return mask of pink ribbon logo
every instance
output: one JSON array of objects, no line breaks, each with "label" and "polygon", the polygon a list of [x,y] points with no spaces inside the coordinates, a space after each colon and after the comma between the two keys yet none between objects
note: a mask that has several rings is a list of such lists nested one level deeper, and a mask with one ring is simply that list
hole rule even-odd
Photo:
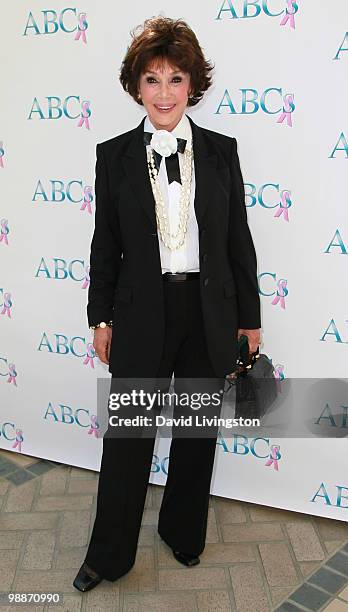
[{"label": "pink ribbon logo", "polygon": [[13,383],[16,387],[17,385],[16,381],[17,373],[15,369],[15,364],[11,363],[9,363],[9,377],[7,380],[8,383]]},{"label": "pink ribbon logo", "polygon": [[286,118],[286,122],[289,127],[292,127],[292,114],[295,109],[295,106],[293,98],[294,98],[293,94],[285,94],[283,98],[284,102],[283,107],[283,111],[279,118],[278,117],[277,123],[282,123]]},{"label": "pink ribbon logo", "polygon": [[86,13],[80,13],[78,16],[78,21],[79,19],[78,26],[78,30],[75,36],[74,40],[78,40],[82,37],[82,41],[86,44],[87,42],[86,35],[86,31],[88,27],[88,23],[86,17]]},{"label": "pink ribbon logo", "polygon": [[282,391],[281,386],[281,382],[286,379],[285,378],[284,369],[284,365],[280,364],[277,364],[275,367],[274,372],[274,376],[276,379],[277,388],[278,392],[281,392]]},{"label": "pink ribbon logo", "polygon": [[94,370],[94,359],[96,355],[96,352],[94,348],[92,343],[88,343],[87,346],[87,355],[83,363],[85,365],[91,364],[90,365]]},{"label": "pink ribbon logo", "polygon": [[84,195],[83,202],[80,209],[81,211],[86,209],[87,208],[88,213],[92,215],[91,203],[93,200],[92,190],[92,186],[85,186],[83,191]]},{"label": "pink ribbon logo", "polygon": [[96,415],[92,415],[91,418],[91,426],[88,432],[89,436],[91,433],[93,437],[94,434],[94,437],[99,438],[98,431],[98,430],[100,426],[97,420],[97,416]]},{"label": "pink ribbon logo", "polygon": [[82,289],[85,289],[89,287],[90,281],[89,270],[90,272],[90,266],[86,266],[85,270],[86,272],[86,274],[84,282],[82,286]]},{"label": "pink ribbon logo", "polygon": [[278,463],[281,458],[280,447],[279,445],[273,445],[272,444],[271,449],[270,457],[266,463],[265,466],[270,466],[273,464],[274,469],[279,472],[279,465]]},{"label": "pink ribbon logo", "polygon": [[22,430],[20,429],[16,429],[16,440],[12,446],[12,448],[17,448],[18,446],[18,451],[21,452],[21,445],[24,439],[22,434]]},{"label": "pink ribbon logo", "polygon": [[288,190],[285,190],[281,191],[281,200],[279,208],[275,214],[274,217],[280,217],[282,214],[285,221],[289,222],[289,219],[288,210],[292,204],[292,202],[290,197],[290,193]]},{"label": "pink ribbon logo", "polygon": [[280,23],[281,26],[285,25],[289,20],[290,27],[295,30],[295,15],[298,10],[298,6],[295,0],[287,0],[287,7],[285,10],[285,14],[281,22]]},{"label": "pink ribbon logo", "polygon": [[4,168],[3,160],[5,152],[3,146],[3,141],[0,141],[0,167],[3,168]]},{"label": "pink ribbon logo", "polygon": [[285,378],[284,369],[284,365],[280,364],[277,364],[275,367],[274,375],[277,379],[282,380],[286,379]]},{"label": "pink ribbon logo", "polygon": [[81,117],[79,120],[77,127],[81,127],[85,124],[86,129],[90,130],[89,119],[90,115],[91,117],[90,102],[91,101],[84,100],[86,101],[82,101],[82,105]]},{"label": "pink ribbon logo", "polygon": [[4,293],[4,303],[2,311],[1,310],[1,315],[7,314],[8,317],[11,318],[11,314],[10,310],[12,306],[11,294],[9,293]]},{"label": "pink ribbon logo", "polygon": [[0,223],[1,225],[0,238],[0,242],[4,241],[5,244],[8,245],[8,236],[10,229],[9,231],[8,224],[8,220],[3,218]]},{"label": "pink ribbon logo", "polygon": [[285,309],[285,298],[288,294],[287,284],[287,280],[283,279],[280,279],[277,284],[278,289],[276,297],[272,300],[271,304],[274,305],[278,304],[279,301],[280,303],[281,308]]}]

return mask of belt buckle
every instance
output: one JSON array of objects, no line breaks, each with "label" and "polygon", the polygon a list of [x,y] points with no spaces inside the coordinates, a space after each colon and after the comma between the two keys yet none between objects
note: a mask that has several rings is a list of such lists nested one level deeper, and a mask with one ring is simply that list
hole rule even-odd
[{"label": "belt buckle", "polygon": [[179,282],[187,280],[187,273],[176,273],[166,272],[164,276],[165,276],[167,281],[172,282]]},{"label": "belt buckle", "polygon": [[180,281],[178,282],[187,280],[187,274],[185,273],[173,273],[172,272],[171,277],[174,282]]}]

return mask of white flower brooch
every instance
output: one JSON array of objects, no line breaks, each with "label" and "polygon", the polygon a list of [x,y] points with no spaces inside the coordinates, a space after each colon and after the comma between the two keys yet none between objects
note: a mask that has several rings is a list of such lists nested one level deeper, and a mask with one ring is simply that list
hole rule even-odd
[{"label": "white flower brooch", "polygon": [[177,152],[177,140],[175,136],[170,132],[166,130],[158,130],[153,133],[150,143],[150,146],[159,154],[164,157],[167,157]]}]

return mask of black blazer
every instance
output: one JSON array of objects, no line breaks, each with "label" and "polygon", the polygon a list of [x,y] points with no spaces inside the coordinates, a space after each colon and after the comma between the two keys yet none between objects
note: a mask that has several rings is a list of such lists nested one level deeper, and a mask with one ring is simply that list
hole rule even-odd
[{"label": "black blazer", "polygon": [[[155,377],[158,370],[164,339],[164,309],[162,276],[154,200],[147,167],[146,150],[143,140],[144,118],[136,128],[97,145],[96,178],[95,186],[96,202],[95,225],[90,254],[90,281],[87,310],[89,326],[112,319],[114,323],[108,370],[116,376],[130,376]],[[189,118],[192,130],[196,187],[194,205],[199,230],[200,290],[208,351],[217,376],[224,376],[234,370],[237,354],[237,328],[257,329],[261,327],[256,254],[247,221],[244,187],[237,151],[236,139],[198,126]]]}]

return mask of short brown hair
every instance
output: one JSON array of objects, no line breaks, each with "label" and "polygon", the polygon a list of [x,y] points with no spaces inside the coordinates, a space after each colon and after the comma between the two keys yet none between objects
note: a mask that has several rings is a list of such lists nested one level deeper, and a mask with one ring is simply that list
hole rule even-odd
[{"label": "short brown hair", "polygon": [[175,20],[161,16],[146,19],[144,24],[136,27],[131,33],[133,39],[122,63],[120,74],[120,80],[123,87],[133,98],[137,102],[142,106],[142,102],[138,96],[138,85],[141,74],[146,71],[147,67],[154,60],[165,60],[182,71],[190,74],[190,80],[191,94],[188,100],[188,106],[194,106],[201,100],[205,92],[211,85],[211,78],[210,73],[214,66],[206,59],[195,34],[185,21],[179,19]]}]

